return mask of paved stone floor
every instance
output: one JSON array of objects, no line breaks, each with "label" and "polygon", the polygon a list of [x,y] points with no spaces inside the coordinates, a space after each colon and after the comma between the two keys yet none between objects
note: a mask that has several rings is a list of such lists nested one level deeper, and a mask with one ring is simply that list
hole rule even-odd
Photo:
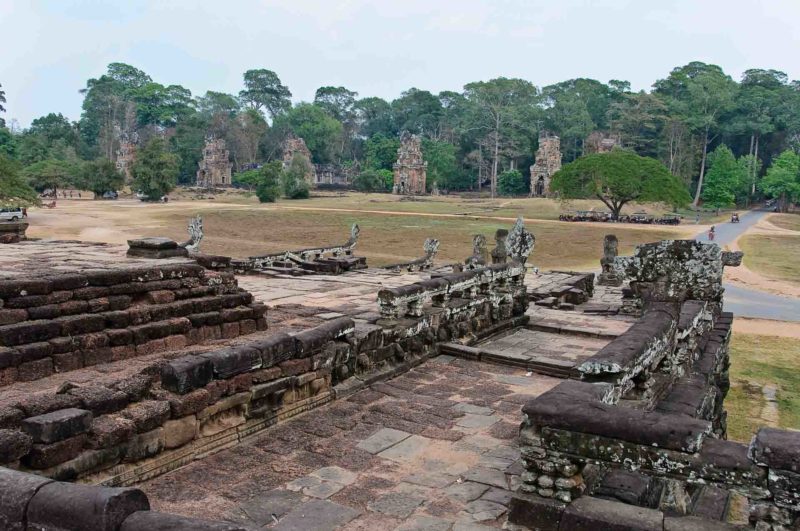
[{"label": "paved stone floor", "polygon": [[329,529],[362,530],[478,530],[502,527],[512,490],[518,485],[521,469],[516,441],[523,402],[555,386],[560,380],[512,368],[439,356],[403,375],[269,429],[250,440],[140,485],[157,509],[195,516],[234,521],[255,529],[300,530]]},{"label": "paved stone floor", "polygon": [[480,350],[505,358],[550,363],[571,367],[578,365],[593,355],[611,340],[592,337],[586,337],[541,331],[524,328],[518,328],[508,332],[494,336],[476,345]]},{"label": "paved stone floor", "polygon": [[61,273],[89,269],[107,269],[137,267],[149,267],[177,263],[195,263],[187,258],[172,258],[155,261],[151,259],[126,257],[127,245],[115,245],[111,244],[43,239],[24,241],[19,243],[3,245],[0,254],[0,279],[8,279],[21,276],[27,277],[34,276],[38,273],[45,274]]}]

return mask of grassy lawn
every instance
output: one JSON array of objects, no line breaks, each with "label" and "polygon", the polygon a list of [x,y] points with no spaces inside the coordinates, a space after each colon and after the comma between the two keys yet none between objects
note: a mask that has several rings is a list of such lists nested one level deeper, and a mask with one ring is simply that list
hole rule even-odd
[{"label": "grassy lawn", "polygon": [[769,216],[768,221],[777,226],[786,229],[796,231],[800,231],[800,214],[773,214]]},{"label": "grassy lawn", "polygon": [[745,236],[739,240],[739,245],[744,252],[744,263],[750,269],[767,277],[800,285],[800,236],[788,235],[769,235],[755,234]]},{"label": "grassy lawn", "polygon": [[[367,257],[370,265],[378,266],[417,258],[423,254],[422,245],[427,237],[439,238],[441,244],[438,262],[463,261],[471,252],[473,234],[483,233],[493,248],[496,228],[510,228],[513,222],[470,218],[396,215],[361,212],[305,211],[276,208],[228,209],[203,209],[205,236],[202,247],[205,252],[241,257],[277,251],[344,242],[348,238],[350,225],[357,222],[362,230],[356,253]],[[605,224],[591,225],[527,221],[526,225],[538,238],[531,263],[545,269],[598,268],[605,233],[614,232],[620,240],[620,254],[629,254],[636,244],[677,236],[667,228],[629,228],[620,225],[610,226]],[[170,209],[152,214],[159,225],[159,234],[177,239],[185,238],[186,212]]]},{"label": "grassy lawn", "polygon": [[774,386],[777,390],[777,427],[800,429],[800,341],[794,338],[790,338],[734,333],[730,347],[731,365],[730,374],[732,386],[725,403],[728,414],[728,431],[730,439],[748,442],[759,426],[776,424],[763,416],[766,400],[762,391],[764,385]]}]

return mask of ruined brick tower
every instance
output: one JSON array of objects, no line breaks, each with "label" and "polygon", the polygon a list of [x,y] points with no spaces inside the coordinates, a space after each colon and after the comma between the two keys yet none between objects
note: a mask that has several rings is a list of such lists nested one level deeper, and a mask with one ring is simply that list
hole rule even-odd
[{"label": "ruined brick tower", "polygon": [[306,181],[312,186],[315,184],[315,176],[314,167],[311,162],[312,160],[312,155],[305,142],[304,139],[290,134],[285,141],[282,161],[284,169],[288,169],[295,155],[301,155],[307,158],[309,171],[305,176]]},{"label": "ruined brick tower", "polygon": [[125,183],[130,183],[132,180],[131,167],[135,159],[138,136],[134,132],[131,136],[126,134],[120,136],[119,144],[119,148],[116,153],[117,157],[115,163],[117,170],[125,176]]},{"label": "ruined brick tower", "polygon": [[611,152],[615,148],[622,147],[621,135],[607,131],[594,131],[584,141],[584,154],[603,153]]},{"label": "ruined brick tower", "polygon": [[398,160],[393,166],[394,176],[393,193],[407,195],[422,195],[426,193],[426,181],[427,163],[423,159],[420,138],[416,135],[405,132],[401,135],[401,144],[398,150]]},{"label": "ruined brick tower", "polygon": [[550,181],[554,173],[561,169],[561,162],[560,141],[559,137],[545,130],[539,132],[539,146],[535,156],[535,161],[534,165],[530,167],[531,179],[531,195],[539,197],[547,196],[549,192]]},{"label": "ruined brick tower", "polygon": [[229,186],[231,183],[231,174],[232,164],[229,160],[229,152],[226,148],[224,139],[216,139],[212,137],[207,137],[203,153],[203,158],[199,163],[199,168],[197,172],[197,176],[196,185],[201,187],[224,186]]}]

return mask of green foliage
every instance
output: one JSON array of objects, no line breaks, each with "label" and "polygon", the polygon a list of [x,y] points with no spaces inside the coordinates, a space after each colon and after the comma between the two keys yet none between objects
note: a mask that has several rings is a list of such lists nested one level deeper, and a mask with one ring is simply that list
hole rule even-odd
[{"label": "green foliage", "polygon": [[19,167],[19,163],[8,157],[7,155],[0,153],[0,206],[5,207],[24,207],[39,204],[38,196],[36,192],[23,178],[20,174]]},{"label": "green foliage", "polygon": [[264,165],[258,170],[259,174],[256,189],[256,194],[260,202],[275,202],[280,195],[281,191],[281,175],[283,171],[281,161],[273,161]]},{"label": "green foliage", "polygon": [[349,121],[352,117],[353,109],[358,93],[349,90],[344,87],[325,86],[318,88],[315,94],[314,104],[325,110],[332,116],[341,122]]},{"label": "green foliage", "polygon": [[563,199],[597,198],[605,203],[617,219],[624,204],[632,201],[643,202],[660,202],[675,206],[682,206],[690,202],[690,197],[683,183],[669,172],[663,164],[652,158],[639,156],[629,151],[618,149],[608,153],[601,153],[585,156],[563,166],[553,177],[550,187],[551,191],[558,193]]},{"label": "green foliage", "polygon": [[50,189],[57,191],[58,189],[79,184],[81,168],[78,164],[56,159],[47,159],[30,165],[24,168],[23,173],[32,187],[40,191]]},{"label": "green foliage", "polygon": [[446,142],[423,139],[422,146],[423,158],[428,163],[427,172],[427,181],[429,188],[435,182],[440,187],[447,187],[454,179],[458,171],[458,167],[456,159],[456,147],[450,143]]},{"label": "green foliage", "polygon": [[342,124],[322,109],[314,104],[300,103],[285,114],[276,119],[274,124],[276,128],[286,128],[297,136],[303,138],[313,157],[313,163],[328,163],[333,162],[340,146],[343,129]]},{"label": "green foliage", "polygon": [[[353,184],[356,190],[363,192],[384,192],[390,189],[393,178],[392,171],[384,170],[367,169],[354,177]],[[389,176],[389,186],[387,186],[387,172]]]},{"label": "green foliage", "polygon": [[196,99],[196,105],[198,112],[206,116],[211,117],[218,114],[226,115],[232,118],[241,110],[241,105],[235,96],[229,94],[211,91],[207,91],[205,95]]},{"label": "green foliage", "polygon": [[208,127],[208,123],[204,115],[197,113],[182,120],[177,127],[173,136],[169,138],[170,150],[179,157],[179,167],[178,184],[194,184],[196,180],[196,173],[198,169],[198,163],[201,159]]},{"label": "green foliage", "polygon": [[90,190],[95,193],[95,198],[99,198],[106,192],[120,190],[124,184],[124,175],[118,171],[115,164],[107,159],[101,158],[85,163],[82,169],[80,188]]},{"label": "green foliage", "polygon": [[442,105],[438,98],[428,91],[412,88],[402,93],[401,97],[393,101],[391,105],[393,114],[393,120],[399,131],[407,131],[424,135],[433,135],[437,129],[443,113]]},{"label": "green foliage", "polygon": [[234,173],[232,177],[232,182],[234,185],[241,186],[253,189],[257,186],[260,181],[261,174],[260,169],[252,169],[246,171]]},{"label": "green foliage", "polygon": [[397,138],[385,136],[379,133],[368,139],[365,146],[366,166],[369,169],[378,170],[380,169],[391,170],[397,159],[397,152],[400,146],[400,142]]},{"label": "green foliage", "polygon": [[779,209],[783,212],[788,211],[788,202],[797,201],[800,197],[800,155],[790,150],[786,150],[777,157],[769,168],[765,177],[761,180],[760,187],[769,197],[777,198],[779,201]]},{"label": "green foliage", "polygon": [[368,138],[372,137],[379,134],[386,136],[394,136],[398,132],[394,126],[391,104],[380,98],[374,97],[370,97],[359,100],[355,103],[354,108],[361,126],[361,134]]},{"label": "green foliage", "polygon": [[8,129],[0,125],[0,153],[10,157],[14,156],[16,152],[16,145],[14,137]]},{"label": "green foliage", "polygon": [[130,91],[130,96],[136,107],[137,120],[140,126],[153,125],[164,127],[174,127],[182,120],[194,112],[191,91],[179,85],[164,86],[158,83],[151,82]]},{"label": "green foliage", "polygon": [[174,189],[179,171],[179,160],[177,156],[169,152],[165,141],[159,137],[154,137],[137,153],[137,157],[131,167],[131,173],[133,177],[132,189],[142,193],[150,201],[157,201]]},{"label": "green foliage", "polygon": [[245,88],[239,94],[240,99],[252,108],[259,111],[263,108],[272,119],[287,111],[291,106],[291,93],[288,87],[284,86],[275,72],[265,69],[247,70],[243,75]]},{"label": "green foliage", "polygon": [[284,194],[287,199],[304,199],[309,197],[309,192],[310,186],[307,177],[313,175],[313,169],[310,162],[303,154],[296,153],[293,157],[288,167],[282,173],[281,178]]},{"label": "green foliage", "polygon": [[741,189],[747,178],[746,169],[736,158],[731,150],[722,143],[709,156],[709,170],[705,177],[705,184],[702,191],[702,199],[706,205],[720,208],[734,205],[737,191]]},{"label": "green foliage", "polygon": [[528,187],[526,186],[524,178],[521,172],[517,170],[506,170],[498,176],[498,192],[502,195],[514,196],[519,195],[523,195],[528,193]]}]

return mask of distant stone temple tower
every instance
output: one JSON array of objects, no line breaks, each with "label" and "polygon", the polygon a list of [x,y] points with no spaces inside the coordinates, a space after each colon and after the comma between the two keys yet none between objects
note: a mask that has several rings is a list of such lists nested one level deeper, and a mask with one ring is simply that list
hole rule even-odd
[{"label": "distant stone temple tower", "polygon": [[301,155],[305,157],[309,164],[308,166],[310,170],[305,176],[307,182],[312,186],[315,184],[315,176],[314,167],[312,164],[312,155],[303,138],[290,135],[287,138],[284,144],[284,148],[282,160],[283,168],[287,169],[290,165],[295,155]]},{"label": "distant stone temple tower", "polygon": [[394,178],[393,193],[405,195],[422,195],[426,193],[427,162],[423,160],[420,138],[416,135],[405,132],[401,135],[401,144],[398,150],[398,160],[393,166]]},{"label": "distant stone temple tower", "polygon": [[614,148],[622,146],[621,138],[619,134],[612,133],[608,131],[594,131],[584,141],[584,154],[605,153],[612,151]]},{"label": "distant stone temple tower", "polygon": [[133,135],[121,134],[119,141],[119,148],[116,153],[116,161],[115,163],[117,170],[125,176],[125,183],[130,183],[132,180],[131,167],[135,159],[138,137],[136,133],[131,134]]},{"label": "distant stone temple tower", "polygon": [[200,187],[227,186],[231,185],[231,176],[232,164],[229,160],[229,152],[226,148],[224,139],[216,139],[212,137],[207,137],[203,153],[203,158],[199,163],[199,168],[197,172],[196,185]]},{"label": "distant stone temple tower", "polygon": [[531,179],[531,195],[541,197],[549,195],[550,181],[554,173],[561,169],[561,162],[560,141],[559,137],[547,131],[540,131],[539,136],[539,146],[535,156],[535,161],[534,165],[530,167]]}]

